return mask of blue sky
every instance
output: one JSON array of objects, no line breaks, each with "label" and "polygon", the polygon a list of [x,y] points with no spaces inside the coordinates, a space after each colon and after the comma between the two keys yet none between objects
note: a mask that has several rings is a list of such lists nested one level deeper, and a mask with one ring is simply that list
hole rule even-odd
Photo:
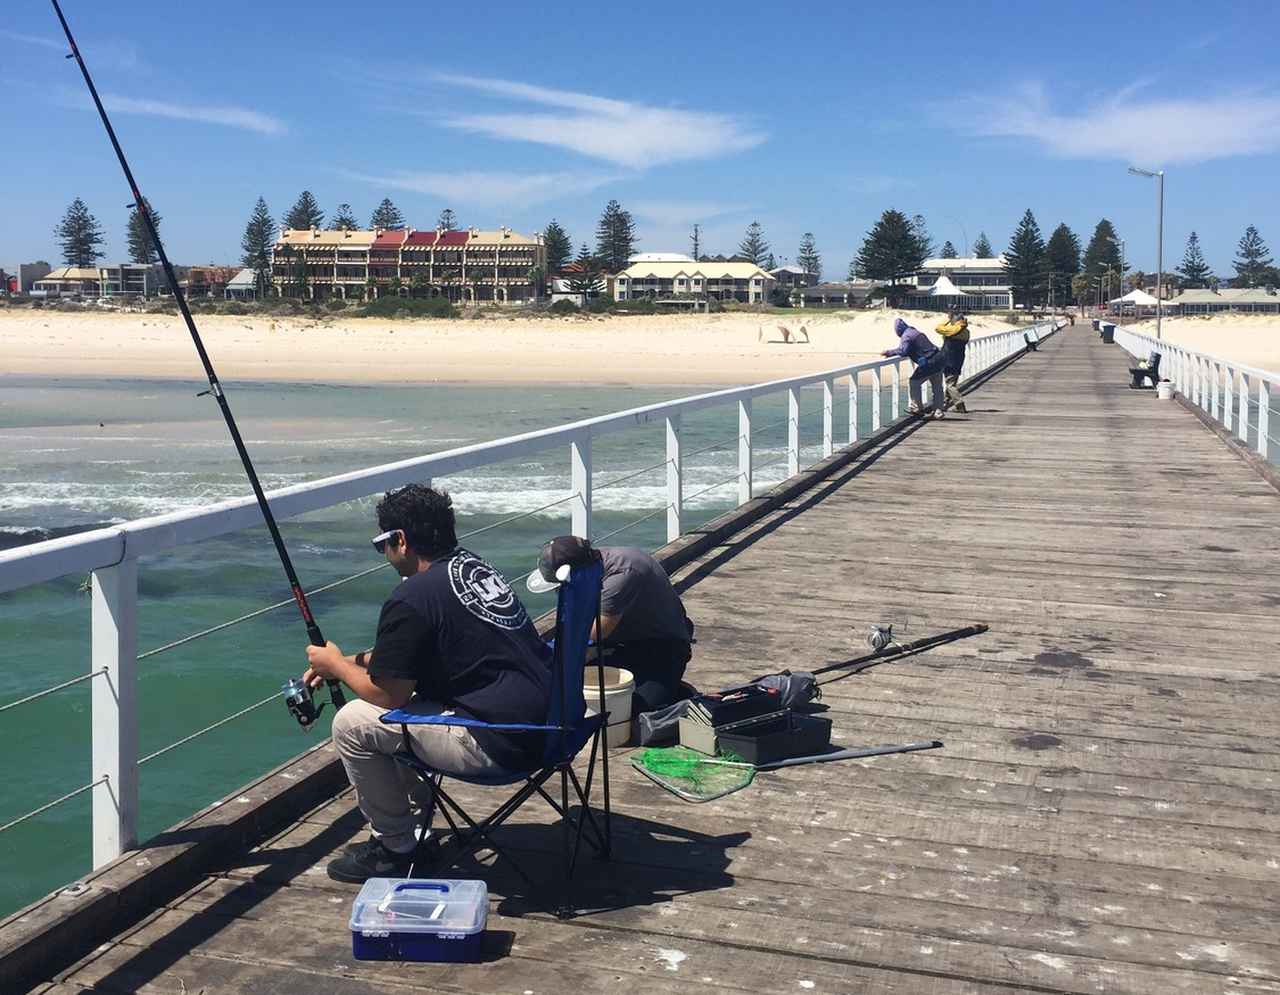
[{"label": "blue sky", "polygon": [[[620,9],[506,4],[223,2],[214,7],[133,0],[115,5],[68,0],[64,7],[140,182],[158,212],[171,258],[184,263],[236,261],[245,219],[260,193],[278,218],[306,187],[328,213],[347,200],[363,222],[381,198],[390,195],[416,227],[433,227],[440,208],[450,206],[462,224],[533,231],[557,217],[577,243],[590,239],[604,202],[615,197],[636,216],[643,250],[687,251],[691,224],[702,225],[704,252],[732,252],[750,220],[760,220],[779,260],[794,256],[802,232],[814,231],[828,278],[841,279],[863,235],[886,206],[925,215],[935,240],[971,244],[982,229],[999,250],[1028,206],[1046,234],[1064,220],[1086,241],[1100,216],[1113,219],[1134,268],[1155,269],[1155,183],[1128,176],[1127,163],[1166,169],[1165,266],[1179,262],[1188,232],[1197,229],[1210,264],[1225,274],[1244,226],[1253,223],[1280,257],[1280,63],[1274,58],[1280,8],[1275,2],[1090,4],[997,3],[880,5],[647,4]],[[127,190],[73,63],[64,61],[57,22],[45,3],[18,0],[0,27],[0,83],[8,110],[1,179],[0,265],[58,256],[51,230],[72,198],[80,195],[107,229],[109,256],[123,256]]]}]

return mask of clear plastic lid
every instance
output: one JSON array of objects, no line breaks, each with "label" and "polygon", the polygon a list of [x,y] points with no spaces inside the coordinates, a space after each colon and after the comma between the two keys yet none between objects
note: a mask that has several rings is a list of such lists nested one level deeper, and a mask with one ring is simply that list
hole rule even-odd
[{"label": "clear plastic lid", "polygon": [[350,928],[361,933],[411,933],[474,934],[485,929],[488,907],[487,884],[481,880],[448,880],[385,878],[371,878],[364,883],[353,904]]}]

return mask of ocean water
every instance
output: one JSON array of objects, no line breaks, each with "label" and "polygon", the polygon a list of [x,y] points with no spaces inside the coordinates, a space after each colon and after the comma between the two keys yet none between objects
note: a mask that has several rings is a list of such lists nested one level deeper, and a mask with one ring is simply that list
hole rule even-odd
[{"label": "ocean water", "polygon": [[[244,495],[250,491],[215,404],[196,382],[0,377],[0,548]],[[686,387],[374,386],[231,383],[226,392],[266,489],[585,418],[696,392]],[[306,636],[293,604],[139,661],[140,755],[145,756],[276,692],[281,682],[304,668]],[[142,559],[139,572],[139,653],[290,597],[266,528],[260,526]],[[314,732],[302,733],[280,703],[272,702],[141,766],[140,836],[151,836],[312,744],[328,729],[328,711]],[[541,542],[570,530],[566,504],[505,524],[498,524],[569,494],[568,447],[436,480],[454,496],[460,535],[483,529],[463,542],[517,582],[531,567]],[[79,574],[0,596],[0,706],[89,671],[89,599]],[[89,682],[0,714],[7,764],[0,800],[0,825],[90,781]],[[80,876],[90,868],[89,792],[0,834],[0,915]],[[663,508],[666,498],[663,467],[664,438],[661,421],[594,439],[594,532],[598,538]],[[373,496],[279,523],[299,575],[308,591],[378,564],[368,539],[377,532]],[[684,418],[684,435],[686,459],[686,517],[693,526],[733,506],[736,491],[736,406],[727,405]],[[349,652],[371,645],[379,606],[396,581],[389,568],[312,598],[313,612],[327,637]],[[754,404],[758,491],[785,475],[785,400],[779,395]],[[821,392],[801,395],[803,462],[819,456]],[[608,540],[654,548],[665,541],[665,515],[657,514]],[[517,587],[534,615],[551,606],[551,597],[531,595]],[[837,440],[848,413],[837,390]],[[870,422],[869,397],[859,419],[865,434]]]}]

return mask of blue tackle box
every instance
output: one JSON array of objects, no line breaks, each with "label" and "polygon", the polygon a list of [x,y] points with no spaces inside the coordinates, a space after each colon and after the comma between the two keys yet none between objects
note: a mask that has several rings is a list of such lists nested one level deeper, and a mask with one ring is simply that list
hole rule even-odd
[{"label": "blue tackle box", "polygon": [[361,960],[381,960],[435,962],[474,962],[480,960],[482,940],[487,921],[488,899],[486,882],[478,880],[445,880],[386,878],[372,878],[365,882],[354,902],[350,922],[354,958]]}]

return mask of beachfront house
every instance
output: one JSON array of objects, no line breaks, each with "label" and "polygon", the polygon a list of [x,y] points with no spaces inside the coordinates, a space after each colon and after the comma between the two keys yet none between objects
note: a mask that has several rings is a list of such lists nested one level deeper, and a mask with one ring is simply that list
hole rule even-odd
[{"label": "beachfront house", "polygon": [[158,265],[131,263],[119,263],[99,267],[101,290],[101,297],[138,297],[145,298],[154,296],[164,281],[162,270]]},{"label": "beachfront house", "polygon": [[540,236],[526,236],[504,227],[492,230],[471,229],[423,231],[410,228],[393,230],[284,230],[274,246],[272,282],[277,295],[314,300],[335,297],[346,299],[375,299],[384,295],[444,297],[454,303],[517,304],[539,299],[547,255]]},{"label": "beachfront house", "polygon": [[1274,288],[1224,288],[1219,290],[1201,289],[1188,289],[1165,303],[1165,308],[1177,307],[1181,315],[1208,314],[1227,312],[1264,313],[1280,313],[1280,297]]},{"label": "beachfront house", "polygon": [[992,258],[965,257],[925,259],[905,299],[905,307],[938,311],[957,309],[967,312],[1009,310],[1013,307],[1012,293],[1004,267],[1004,256],[1000,255]]},{"label": "beachfront house", "polygon": [[794,264],[787,264],[768,271],[777,283],[778,288],[789,292],[793,290],[813,286],[818,283],[818,275],[807,272],[804,268]]},{"label": "beachfront house", "polygon": [[618,301],[648,299],[658,302],[695,298],[755,304],[765,303],[776,282],[768,272],[750,262],[696,262],[685,260],[675,261],[633,263],[614,279],[614,299]]},{"label": "beachfront house", "polygon": [[871,291],[876,285],[875,281],[856,279],[857,280],[821,283],[803,287],[792,293],[792,305],[801,308],[850,308],[866,306]]},{"label": "beachfront house", "polygon": [[223,292],[224,299],[231,300],[254,300],[257,296],[258,290],[256,274],[252,268],[241,268],[231,279],[226,282]]},{"label": "beachfront house", "polygon": [[29,292],[34,297],[101,297],[102,280],[98,267],[76,267],[64,266],[52,270],[40,279],[35,280]]},{"label": "beachfront house", "polygon": [[35,282],[45,277],[52,272],[52,268],[48,262],[44,261],[18,264],[18,293],[29,294],[34,288]]}]

